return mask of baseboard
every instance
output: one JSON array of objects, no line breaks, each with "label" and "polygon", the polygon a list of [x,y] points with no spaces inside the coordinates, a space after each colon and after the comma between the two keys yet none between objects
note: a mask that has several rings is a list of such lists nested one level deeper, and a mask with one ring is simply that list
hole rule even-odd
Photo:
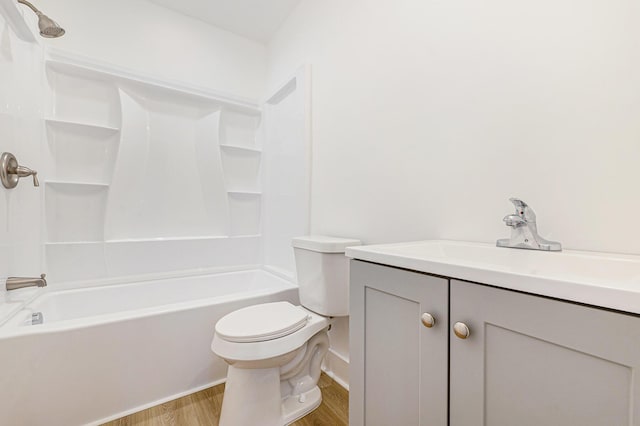
[{"label": "baseboard", "polygon": [[167,397],[159,399],[149,403],[140,405],[136,407],[118,413],[87,424],[87,426],[98,426],[103,424],[153,407],[200,391],[220,384],[225,382],[226,378],[216,380],[204,385],[197,386],[185,391],[177,393]]},{"label": "baseboard", "polygon": [[335,352],[330,348],[324,360],[322,368],[325,373],[348,391],[349,389],[349,361],[341,355]]}]

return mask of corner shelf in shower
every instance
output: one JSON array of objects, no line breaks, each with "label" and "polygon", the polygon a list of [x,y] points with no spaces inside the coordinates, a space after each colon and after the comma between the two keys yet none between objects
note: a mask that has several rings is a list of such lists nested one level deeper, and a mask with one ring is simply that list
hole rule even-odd
[{"label": "corner shelf in shower", "polygon": [[47,103],[48,114],[50,118],[61,121],[84,123],[99,123],[97,127],[115,128],[119,127],[120,119],[120,106],[119,93],[114,80],[105,75],[77,67],[69,67],[57,62],[45,61],[47,81],[50,89],[50,96]]},{"label": "corner shelf in shower", "polygon": [[222,167],[228,188],[239,189],[255,192],[259,192],[260,185],[261,151],[242,148],[230,147],[221,143],[221,153]]},{"label": "corner shelf in shower", "polygon": [[259,114],[243,112],[230,107],[222,107],[220,114],[219,141],[221,145],[252,148],[256,148],[257,143],[256,139],[260,123],[261,117]]},{"label": "corner shelf in shower", "polygon": [[98,244],[104,244],[105,242],[101,240],[99,241],[58,241],[44,242],[45,246],[86,246]]},{"label": "corner shelf in shower", "polygon": [[101,187],[108,188],[110,184],[102,182],[86,182],[78,181],[56,180],[47,180],[44,185],[51,186],[67,186],[72,187],[76,186],[85,187],[96,187],[100,188]]},{"label": "corner shelf in shower", "polygon": [[258,148],[246,146],[237,145],[229,144],[220,144],[219,146],[223,149],[232,151],[236,150],[254,153],[258,155],[262,153],[262,150]]},{"label": "corner shelf in shower", "polygon": [[227,193],[230,194],[239,194],[243,195],[254,196],[258,197],[262,195],[262,192],[257,191],[253,191],[235,190],[228,190]]},{"label": "corner shelf in shower", "polygon": [[103,131],[111,133],[116,133],[120,131],[119,127],[115,127],[107,125],[74,121],[58,119],[59,118],[45,118],[45,123],[56,126],[73,127],[80,128],[84,128],[88,130],[92,130]]},{"label": "corner shelf in shower", "polygon": [[54,118],[46,118],[47,137],[51,158],[50,180],[61,182],[86,182],[91,183],[95,182],[106,183],[111,181],[120,140],[118,128],[81,122],[61,120]]}]

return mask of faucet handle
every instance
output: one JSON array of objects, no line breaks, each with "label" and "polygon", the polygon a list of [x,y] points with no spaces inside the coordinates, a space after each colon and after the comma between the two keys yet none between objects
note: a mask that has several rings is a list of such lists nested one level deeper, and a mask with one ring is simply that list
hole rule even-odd
[{"label": "faucet handle", "polygon": [[509,198],[509,201],[513,203],[516,208],[524,208],[529,206],[522,200],[517,198],[511,197],[513,198]]},{"label": "faucet handle", "polygon": [[32,176],[34,186],[39,186],[39,182],[37,178],[37,172],[27,167],[19,165],[14,155],[5,151],[0,157],[0,182],[8,189],[15,188],[17,185],[20,178],[23,177]]},{"label": "faucet handle", "polygon": [[37,171],[35,171],[29,168],[24,166],[18,165],[15,169],[14,174],[15,174],[19,177],[23,177],[32,176],[33,178],[33,183],[34,187],[38,187],[39,186],[39,182],[37,178]]},{"label": "faucet handle", "polygon": [[531,207],[527,203],[520,199],[513,197],[508,200],[512,202],[516,209],[516,214],[522,218],[527,222],[536,222],[536,217],[535,213]]}]

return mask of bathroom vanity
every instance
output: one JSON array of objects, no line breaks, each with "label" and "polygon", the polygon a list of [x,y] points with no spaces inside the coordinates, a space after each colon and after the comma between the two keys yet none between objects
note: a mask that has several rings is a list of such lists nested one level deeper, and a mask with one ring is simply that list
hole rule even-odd
[{"label": "bathroom vanity", "polygon": [[536,426],[543,425],[640,425],[640,257],[577,252],[547,253],[498,248],[483,244],[437,241],[359,247],[346,250],[351,260],[350,379],[350,425],[369,425]]}]

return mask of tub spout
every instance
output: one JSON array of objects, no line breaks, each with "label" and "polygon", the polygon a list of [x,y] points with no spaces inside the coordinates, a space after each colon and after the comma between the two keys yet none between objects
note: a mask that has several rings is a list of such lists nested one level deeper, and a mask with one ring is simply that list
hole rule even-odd
[{"label": "tub spout", "polygon": [[47,286],[47,282],[45,278],[47,274],[41,274],[40,278],[11,277],[7,278],[6,283],[6,290],[9,291],[22,288],[29,287],[43,287]]}]

